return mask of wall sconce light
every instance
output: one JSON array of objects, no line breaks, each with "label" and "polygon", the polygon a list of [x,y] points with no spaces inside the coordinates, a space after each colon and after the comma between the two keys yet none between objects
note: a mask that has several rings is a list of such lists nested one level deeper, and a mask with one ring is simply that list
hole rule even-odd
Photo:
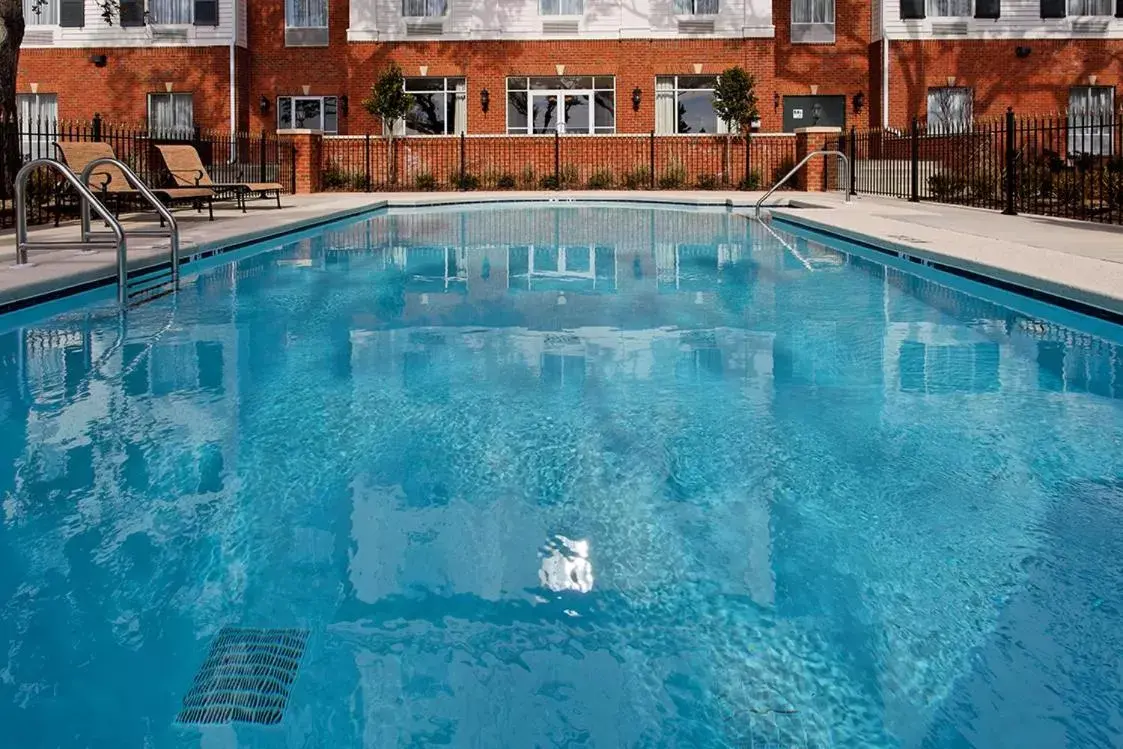
[{"label": "wall sconce light", "polygon": [[852,104],[855,114],[860,114],[862,111],[864,106],[865,100],[864,92],[860,91],[853,95]]},{"label": "wall sconce light", "polygon": [[90,62],[94,64],[95,67],[102,68],[107,65],[107,55],[102,54],[100,55],[93,55],[89,58]]},{"label": "wall sconce light", "polygon": [[778,110],[780,106],[780,95],[778,92],[774,92],[773,97],[773,104],[774,110]]},{"label": "wall sconce light", "polygon": [[347,116],[349,112],[349,100],[348,95],[344,94],[339,99],[340,112],[342,116]]},{"label": "wall sconce light", "polygon": [[265,95],[261,95],[259,101],[259,110],[261,115],[266,115],[269,113],[270,103],[269,99]]},{"label": "wall sconce light", "polygon": [[1029,56],[1032,51],[1030,47],[1024,46],[1016,46],[1015,51],[1016,57],[1023,59]]},{"label": "wall sconce light", "polygon": [[634,112],[638,112],[640,108],[642,100],[642,93],[641,88],[637,87],[632,90],[632,104]]},{"label": "wall sconce light", "polygon": [[487,113],[490,105],[490,94],[489,89],[485,88],[480,91],[480,104],[482,112]]}]

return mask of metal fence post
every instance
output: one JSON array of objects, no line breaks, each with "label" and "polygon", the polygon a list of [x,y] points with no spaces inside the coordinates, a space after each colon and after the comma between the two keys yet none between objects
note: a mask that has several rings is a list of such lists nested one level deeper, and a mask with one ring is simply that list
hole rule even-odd
[{"label": "metal fence post", "polygon": [[919,195],[919,125],[918,118],[914,116],[911,125],[910,171],[910,202],[918,202],[920,198]]},{"label": "metal fence post", "polygon": [[650,134],[649,173],[649,188],[653,190],[655,189],[656,182],[655,171],[656,164],[655,143],[655,132],[653,129]]},{"label": "metal fence post", "polygon": [[560,175],[560,132],[555,129],[554,158],[554,178],[555,190],[561,190]]},{"label": "metal fence post", "polygon": [[744,179],[742,185],[743,189],[748,190],[754,189],[751,178],[751,131],[745,133],[745,162]]},{"label": "metal fence post", "polygon": [[95,113],[92,123],[92,140],[99,143],[102,139],[102,121],[100,113]]},{"label": "metal fence post", "polygon": [[465,181],[466,174],[465,169],[465,160],[466,138],[465,132],[460,132],[459,153],[459,187],[460,191],[466,190]]},{"label": "metal fence post", "polygon": [[[296,148],[295,143],[291,143],[289,147],[290,155],[291,191],[292,194],[296,194],[297,175],[296,174]],[[279,149],[282,147],[279,141],[277,144],[278,152],[278,157],[280,154]]]},{"label": "metal fence post", "polygon": [[268,183],[266,166],[267,162],[267,145],[266,138],[267,132],[265,128],[262,128],[260,136],[259,159],[259,181],[262,183]]},{"label": "metal fence post", "polygon": [[849,192],[851,196],[857,196],[856,185],[857,144],[856,130],[852,125],[849,135],[849,146],[848,150],[849,162]]},{"label": "metal fence post", "polygon": [[1005,183],[1004,187],[1005,195],[1005,208],[1003,212],[1006,215],[1016,215],[1015,195],[1016,187],[1015,117],[1012,107],[1007,108],[1005,123]]},{"label": "metal fence post", "polygon": [[369,132],[365,133],[364,145],[365,186],[365,190],[369,192],[372,188],[371,159],[371,136]]}]

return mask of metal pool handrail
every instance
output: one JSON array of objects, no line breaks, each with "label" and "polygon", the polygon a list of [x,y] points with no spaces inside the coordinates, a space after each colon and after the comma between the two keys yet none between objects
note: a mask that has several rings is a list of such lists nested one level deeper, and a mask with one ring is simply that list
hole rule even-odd
[{"label": "metal pool handrail", "polygon": [[[784,176],[771,187],[756,203],[754,207],[754,216],[759,218],[762,205],[774,192],[782,186],[806,164],[814,157],[822,155],[837,155],[842,161],[845,167],[846,185],[850,183],[850,171],[851,167],[849,159],[842,151],[826,149],[813,151],[807,155]],[[845,191],[845,202],[850,202],[850,191]]]}]

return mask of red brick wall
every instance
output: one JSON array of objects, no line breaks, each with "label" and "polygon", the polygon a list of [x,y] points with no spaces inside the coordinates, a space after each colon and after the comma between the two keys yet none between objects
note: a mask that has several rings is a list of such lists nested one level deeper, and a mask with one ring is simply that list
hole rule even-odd
[{"label": "red brick wall", "polygon": [[[973,88],[975,117],[994,118],[1001,116],[1009,106],[1024,114],[1062,113],[1067,107],[1070,86],[1089,85],[1088,75],[1097,75],[1097,85],[1119,87],[1123,80],[1123,41],[1091,40],[1034,40],[895,41],[890,43],[890,91],[889,102],[890,124],[897,127],[905,126],[913,116],[927,117],[927,88],[946,86],[948,76],[955,76],[957,85]],[[1033,50],[1027,58],[1017,58],[1015,50],[1020,45]]]}]

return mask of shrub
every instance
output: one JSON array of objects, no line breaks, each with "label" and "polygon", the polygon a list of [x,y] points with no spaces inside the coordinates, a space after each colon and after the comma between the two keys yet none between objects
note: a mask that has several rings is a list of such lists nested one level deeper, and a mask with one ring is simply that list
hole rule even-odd
[{"label": "shrub", "polygon": [[590,177],[587,184],[589,189],[609,189],[613,187],[615,183],[615,178],[612,170],[604,169],[593,173]]},{"label": "shrub", "polygon": [[1074,172],[1065,172],[1057,175],[1053,178],[1051,191],[1055,200],[1065,206],[1078,206],[1084,203],[1084,180]]},{"label": "shrub", "polygon": [[539,185],[533,166],[527,165],[522,171],[519,176],[519,185],[520,189],[529,190],[535,189]]},{"label": "shrub", "polygon": [[753,190],[760,189],[761,185],[761,175],[759,170],[751,170],[746,177],[741,180],[738,185],[738,190]]},{"label": "shrub", "polygon": [[322,172],[321,180],[323,189],[329,191],[345,191],[351,188],[352,180],[352,176],[334,164],[329,164],[327,168]]},{"label": "shrub", "polygon": [[1028,163],[1019,167],[1016,172],[1017,183],[1016,188],[1016,194],[1022,201],[1032,201],[1049,195],[1051,191],[1051,184],[1053,176],[1047,165],[1043,163]]},{"label": "shrub", "polygon": [[554,190],[559,189],[559,180],[553,173],[542,177],[539,183],[540,189],[547,190]]},{"label": "shrub", "polygon": [[965,178],[957,174],[942,172],[929,176],[928,181],[928,189],[933,199],[940,202],[955,202],[961,199],[967,184]]},{"label": "shrub", "polygon": [[686,174],[681,164],[673,163],[664,170],[664,172],[659,176],[658,183],[659,189],[674,189],[681,188],[686,182]]},{"label": "shrub", "polygon": [[623,186],[632,190],[649,188],[651,181],[651,173],[648,167],[643,165],[638,165],[623,175],[622,180]]},{"label": "shrub", "polygon": [[[776,184],[794,168],[795,162],[793,157],[784,157],[773,167],[772,178],[772,184]],[[789,182],[785,187],[788,187],[793,183]]]},{"label": "shrub", "polygon": [[968,181],[967,190],[973,201],[991,203],[1002,200],[1001,175],[976,172]]},{"label": "shrub", "polygon": [[465,191],[479,189],[480,181],[478,177],[469,172],[464,172],[463,175],[458,171],[450,175],[449,182],[455,189]]},{"label": "shrub", "polygon": [[502,173],[495,181],[495,187],[502,190],[513,189],[516,187],[516,178],[509,173]]},{"label": "shrub", "polygon": [[437,189],[437,179],[430,173],[424,172],[417,175],[415,179],[415,189],[419,191],[433,191]]},{"label": "shrub", "polygon": [[1117,171],[1110,168],[1102,174],[1103,186],[1102,193],[1105,202],[1110,206],[1116,208],[1123,207],[1123,171]]},{"label": "shrub", "polygon": [[703,190],[711,190],[719,188],[721,185],[721,176],[719,175],[703,172],[698,175],[696,183],[697,188]]},{"label": "shrub", "polygon": [[540,183],[541,189],[551,190],[556,189],[570,189],[579,185],[580,181],[578,170],[574,165],[566,165],[560,169],[557,175],[553,174],[546,175],[541,178]]}]

